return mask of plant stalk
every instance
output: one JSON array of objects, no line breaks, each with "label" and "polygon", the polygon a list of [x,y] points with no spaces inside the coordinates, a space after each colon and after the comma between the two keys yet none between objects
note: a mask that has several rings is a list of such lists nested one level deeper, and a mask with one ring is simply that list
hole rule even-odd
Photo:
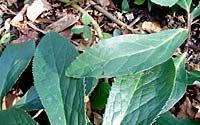
[{"label": "plant stalk", "polygon": [[90,20],[96,31],[100,39],[104,38],[103,37],[101,29],[97,22],[86,12],[88,11],[86,11],[76,4],[75,3],[70,5],[75,9],[79,11],[83,14],[86,13],[90,19]]}]

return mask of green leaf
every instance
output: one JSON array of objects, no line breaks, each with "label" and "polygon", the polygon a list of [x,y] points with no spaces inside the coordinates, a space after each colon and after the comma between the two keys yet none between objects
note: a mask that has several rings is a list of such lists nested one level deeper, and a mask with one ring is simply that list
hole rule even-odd
[{"label": "green leaf", "polygon": [[0,16],[0,24],[4,23],[3,22],[3,20]]},{"label": "green leaf", "polygon": [[172,29],[170,30],[162,31],[158,33],[142,35],[142,34],[138,35],[134,34],[124,35],[102,40],[97,44],[91,47],[92,48],[85,49],[84,53],[77,57],[75,61],[73,61],[69,68],[66,71],[66,75],[79,78],[84,77],[91,77],[102,78],[118,76],[124,75],[137,72],[143,70],[148,69],[164,62],[170,58],[176,50],[184,41],[187,38],[188,34],[187,30],[183,29]]},{"label": "green leaf", "polygon": [[102,32],[103,38],[106,39],[111,38],[113,36],[111,34],[104,32]]},{"label": "green leaf", "polygon": [[107,99],[109,95],[110,88],[111,88],[109,84],[105,82],[103,82],[99,84],[94,90],[91,95],[90,99],[91,107],[92,109],[101,110],[104,108],[105,108],[106,102],[107,104]]},{"label": "green leaf", "polygon": [[135,0],[134,3],[134,4],[138,5],[142,5],[145,1],[146,0]]},{"label": "green leaf", "polygon": [[165,105],[171,93],[173,86],[175,78],[175,68],[172,58],[164,63],[145,71],[139,72],[133,75],[129,75],[125,76],[117,77],[115,82],[113,84],[111,89],[110,94],[106,107],[105,114],[103,120],[103,125],[150,125],[160,113],[162,109]]},{"label": "green leaf", "polygon": [[156,121],[154,124],[157,125],[199,125],[199,123],[193,120],[187,119],[179,119],[174,116],[174,115],[169,112],[167,112],[161,115],[160,116]]},{"label": "green leaf", "polygon": [[177,0],[151,0],[152,2],[161,6],[169,6],[170,7],[174,5],[179,1]]},{"label": "green leaf", "polygon": [[84,26],[82,25],[76,25],[78,26],[73,26],[71,30],[74,34],[81,34],[83,31]]},{"label": "green leaf", "polygon": [[83,37],[85,41],[87,41],[91,39],[92,38],[92,34],[91,27],[90,27],[87,25],[85,25],[83,29]]},{"label": "green leaf", "polygon": [[152,7],[152,2],[149,0],[148,1],[148,10],[151,11]]},{"label": "green leaf", "polygon": [[186,53],[185,53],[180,56],[175,58],[174,61],[176,69],[176,78],[175,83],[173,87],[173,89],[167,103],[165,107],[163,108],[162,113],[166,112],[170,109],[182,98],[185,93],[187,87],[187,83],[186,74],[185,66],[186,60],[185,62],[186,57]]},{"label": "green leaf", "polygon": [[14,107],[19,108],[21,108],[25,110],[36,110],[43,109],[43,107],[40,100],[38,95],[35,89],[35,87],[31,87],[26,93],[14,106]]},{"label": "green leaf", "polygon": [[200,15],[200,1],[198,5],[198,6],[194,8],[194,9],[191,14],[191,21],[192,21],[197,17]]},{"label": "green leaf", "polygon": [[[18,79],[19,77],[28,65],[34,53],[35,45],[35,44],[34,40],[30,40],[32,41],[16,44],[11,44],[8,46],[6,48],[3,52],[0,58],[0,96],[0,100],[4,99],[3,98],[12,87]],[[0,102],[0,108],[1,106],[1,100]]]},{"label": "green leaf", "polygon": [[85,94],[88,95],[93,91],[96,86],[98,82],[98,80],[94,78],[90,77],[91,78],[85,78]]},{"label": "green leaf", "polygon": [[0,123],[2,125],[37,125],[37,123],[26,113],[21,109],[13,108],[11,108],[6,110],[0,111],[0,120],[1,118]]},{"label": "green leaf", "polygon": [[33,64],[33,71],[35,87],[43,105],[50,121],[51,125],[76,125],[80,124],[82,125],[86,124],[85,118],[84,91],[84,84],[83,79],[77,79],[65,76],[65,72],[64,71],[75,58],[78,54],[75,48],[71,45],[70,41],[61,36],[57,32],[50,31],[43,37],[38,46],[35,53]]},{"label": "green leaf", "polygon": [[122,11],[126,12],[129,11],[129,4],[127,0],[123,0],[122,3]]},{"label": "green leaf", "polygon": [[194,70],[190,70],[192,71],[187,71],[187,82],[188,84],[192,84],[196,81],[199,81],[200,83],[200,71]]},{"label": "green leaf", "polygon": [[179,0],[177,3],[180,7],[184,9],[188,12],[190,12],[190,8],[191,6],[192,0]]},{"label": "green leaf", "polygon": [[82,16],[81,20],[84,25],[89,25],[91,21],[90,19],[90,15],[89,17],[88,13],[84,13]]},{"label": "green leaf", "polygon": [[4,35],[3,36],[0,40],[0,44],[9,42],[11,38],[11,37],[10,33],[8,33]]}]

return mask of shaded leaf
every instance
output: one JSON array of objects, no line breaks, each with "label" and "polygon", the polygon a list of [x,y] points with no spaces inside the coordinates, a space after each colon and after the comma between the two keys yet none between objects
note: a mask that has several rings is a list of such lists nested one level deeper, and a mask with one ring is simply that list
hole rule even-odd
[{"label": "shaded leaf", "polygon": [[98,82],[99,81],[95,78],[89,77],[91,78],[85,78],[85,94],[88,95],[93,91],[96,86]]},{"label": "shaded leaf", "polygon": [[9,42],[11,38],[11,37],[10,33],[8,33],[4,35],[3,36],[0,40],[0,44]]},{"label": "shaded leaf", "polygon": [[34,53],[35,45],[35,43],[32,39],[31,41],[18,44],[10,44],[3,52],[0,58],[0,84],[0,105],[3,104],[1,103],[3,98],[12,87],[28,65]]},{"label": "shaded leaf", "polygon": [[174,116],[174,115],[169,112],[167,112],[161,115],[160,116],[156,121],[154,124],[157,125],[199,125],[199,123],[193,120],[187,119],[179,119]]},{"label": "shaded leaf", "polygon": [[176,4],[178,0],[151,0],[152,2],[162,6],[169,6],[170,7]]},{"label": "shaded leaf", "polygon": [[93,109],[95,109],[100,110],[104,108],[107,102],[107,99],[109,95],[110,88],[111,88],[109,84],[105,82],[103,82],[99,84],[94,90],[91,94],[90,101],[92,110]]},{"label": "shaded leaf", "polygon": [[138,5],[142,5],[145,1],[146,0],[135,0],[134,3],[134,4]]},{"label": "shaded leaf", "polygon": [[78,53],[68,40],[61,36],[56,32],[50,31],[43,37],[38,46],[35,53],[33,67],[33,71],[35,87],[47,114],[51,124],[64,125],[73,125],[80,124],[82,125],[86,124],[85,118],[84,91],[84,84],[83,79],[78,79],[66,77],[64,71],[75,58],[78,54]]},{"label": "shaded leaf", "polygon": [[188,33],[186,29],[173,29],[169,30],[163,31],[157,33],[145,35],[138,35],[132,34],[119,36],[108,39],[101,40],[98,44],[95,45],[90,48],[85,49],[84,53],[77,57],[75,61],[72,62],[70,66],[66,71],[66,75],[79,78],[82,77],[92,77],[101,78],[119,76],[137,72],[143,70],[147,69],[164,62],[170,58],[176,50],[184,41],[187,37]]},{"label": "shaded leaf", "polygon": [[26,113],[21,109],[13,108],[11,108],[6,110],[0,111],[0,120],[1,118],[0,123],[2,125],[37,125],[37,123]]},{"label": "shaded leaf", "polygon": [[43,107],[40,100],[38,95],[35,89],[35,87],[31,87],[26,93],[20,100],[20,101],[17,102],[14,106],[14,107],[19,108],[21,108],[25,110],[35,110],[42,109]]},{"label": "shaded leaf", "polygon": [[182,98],[185,93],[187,87],[187,83],[186,74],[185,66],[186,60],[185,62],[186,57],[186,53],[185,53],[180,56],[175,58],[174,61],[176,69],[176,77],[175,84],[174,84],[172,92],[169,99],[168,100],[167,104],[163,109],[162,113],[166,112],[170,109]]},{"label": "shaded leaf", "polygon": [[133,75],[129,75],[125,76],[117,77],[115,82],[113,84],[111,89],[109,98],[107,103],[104,117],[103,121],[103,125],[150,125],[153,121],[160,113],[165,104],[169,98],[173,87],[175,76],[175,67],[172,58],[164,63],[161,64],[151,69],[145,71],[139,72]]},{"label": "shaded leaf", "polygon": [[188,84],[192,84],[196,81],[199,81],[200,83],[200,71],[194,70],[190,70],[192,71],[187,71],[187,80]]}]

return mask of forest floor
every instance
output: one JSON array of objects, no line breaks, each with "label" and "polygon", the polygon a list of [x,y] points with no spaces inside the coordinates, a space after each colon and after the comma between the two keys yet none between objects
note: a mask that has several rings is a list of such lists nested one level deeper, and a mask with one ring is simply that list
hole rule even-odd
[{"label": "forest floor", "polygon": [[[86,48],[91,46],[99,41],[98,33],[97,33],[92,26],[92,39],[86,42],[81,35],[74,34],[71,30],[74,25],[82,25],[81,18],[81,14],[77,9],[77,7],[67,6],[63,3],[57,1],[47,0],[29,0],[25,1],[17,0],[0,0],[0,38],[8,34],[7,39],[9,39],[9,43],[18,43],[29,40],[33,38],[38,42],[45,34],[49,30],[53,30],[61,34],[72,42],[79,52],[81,52]],[[185,28],[187,19],[185,11],[180,8],[176,13],[170,8],[153,5],[151,10],[149,12],[147,3],[140,5],[140,6],[130,3],[130,10],[124,14],[121,9],[121,2],[114,0],[98,0],[93,3],[89,2],[81,2],[77,3],[79,6],[90,14],[100,27],[102,31],[110,34],[114,36],[126,34],[148,34],[161,31],[166,29]],[[184,97],[169,111],[179,118],[188,118],[198,120],[200,120],[200,86],[196,85],[188,85],[187,92],[186,90]],[[191,38],[187,62],[186,66],[187,70],[200,70],[200,18],[197,18],[195,22],[192,26]],[[18,82],[4,99],[3,110],[13,105],[33,84],[31,66],[29,66],[19,79]],[[91,108],[87,107],[89,111],[88,115],[97,124],[101,124],[103,110],[101,111],[91,110]],[[48,119],[44,111],[38,112],[39,111],[30,112],[31,116],[39,115],[34,118],[41,124],[45,124],[48,123]],[[185,51],[185,47],[180,47],[174,55],[177,56],[181,54]],[[110,14],[117,20],[110,19],[110,17],[106,16],[106,13]],[[102,7],[107,12],[101,11]],[[89,99],[86,105],[89,106]],[[8,43],[4,43],[5,48]],[[99,6],[101,9],[98,9]]]}]

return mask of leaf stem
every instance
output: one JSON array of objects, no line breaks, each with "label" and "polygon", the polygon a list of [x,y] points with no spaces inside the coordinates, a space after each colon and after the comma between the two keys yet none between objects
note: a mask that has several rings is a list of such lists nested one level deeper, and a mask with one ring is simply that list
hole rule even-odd
[{"label": "leaf stem", "polygon": [[96,31],[100,39],[104,38],[103,37],[101,29],[97,22],[86,12],[88,11],[86,11],[76,4],[75,3],[70,5],[75,9],[79,11],[83,14],[85,14],[86,13],[90,19],[90,20]]},{"label": "leaf stem", "polygon": [[126,24],[119,20],[110,13],[103,8],[96,4],[94,1],[90,0],[89,1],[89,2],[92,6],[103,14],[117,24],[121,26],[126,27],[134,33],[138,34],[141,33],[136,30],[130,27]]}]

